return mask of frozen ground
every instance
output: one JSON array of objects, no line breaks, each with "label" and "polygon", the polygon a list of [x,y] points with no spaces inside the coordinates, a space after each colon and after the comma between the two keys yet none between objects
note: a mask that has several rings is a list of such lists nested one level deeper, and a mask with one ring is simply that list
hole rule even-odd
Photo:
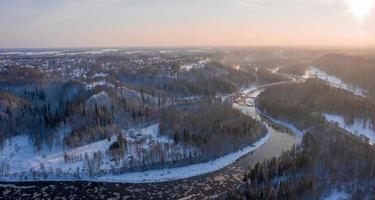
[{"label": "frozen ground", "polygon": [[373,128],[373,126],[370,122],[366,123],[365,124],[363,120],[355,120],[353,124],[349,125],[346,124],[344,119],[342,116],[329,114],[324,114],[324,118],[325,117],[327,121],[337,124],[338,126],[355,135],[363,137],[363,136],[368,138],[370,144],[374,144],[375,140],[375,132]]},{"label": "frozen ground", "polygon": [[306,79],[315,77],[317,78],[327,82],[329,85],[333,87],[342,89],[351,92],[356,95],[365,97],[364,91],[359,87],[357,86],[348,84],[341,80],[340,78],[330,75],[314,66],[310,66],[305,72],[306,73],[302,76]]}]

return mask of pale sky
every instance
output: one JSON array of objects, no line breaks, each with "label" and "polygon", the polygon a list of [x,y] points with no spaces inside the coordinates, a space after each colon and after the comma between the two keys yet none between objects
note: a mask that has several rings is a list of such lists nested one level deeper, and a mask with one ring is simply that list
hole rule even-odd
[{"label": "pale sky", "polygon": [[285,45],[289,46],[302,45],[327,46],[375,46],[375,0],[0,0],[0,48],[33,48],[56,47],[116,47],[139,46],[188,46],[239,45],[243,46],[256,45]]}]

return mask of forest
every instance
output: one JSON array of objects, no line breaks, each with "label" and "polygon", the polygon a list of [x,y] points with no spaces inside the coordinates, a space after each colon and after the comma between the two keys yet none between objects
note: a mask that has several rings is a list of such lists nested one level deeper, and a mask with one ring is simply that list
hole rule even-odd
[{"label": "forest", "polygon": [[[240,150],[251,145],[266,135],[265,127],[232,107],[230,94],[250,85],[255,81],[254,69],[239,70],[214,61],[186,70],[178,66],[156,68],[151,67],[130,69],[121,66],[122,58],[118,58],[116,68],[112,70],[103,70],[111,60],[103,57],[98,57],[98,64],[84,64],[76,69],[59,69],[63,72],[44,71],[31,67],[21,67],[15,66],[0,72],[0,77],[4,77],[4,81],[0,82],[0,147],[18,151],[18,146],[12,146],[13,140],[26,145],[34,156],[32,173],[34,177],[44,177],[48,168],[50,177],[59,174],[76,177],[83,175],[91,176],[106,173],[121,173],[136,170],[141,170],[183,165],[209,161]],[[264,82],[281,80],[282,78],[262,69],[258,79]],[[9,156],[1,160],[1,174],[10,175],[15,167],[7,160]],[[51,162],[49,156],[63,158],[60,164]],[[24,177],[31,177],[25,171]],[[71,78],[64,80],[68,73]],[[189,62],[197,62],[194,58]],[[89,68],[85,65],[94,65]],[[79,169],[74,167],[79,164]],[[41,153],[42,159],[38,158]]]},{"label": "forest", "polygon": [[299,64],[287,65],[287,66],[280,69],[279,72],[284,73],[300,76],[304,75],[306,70],[308,66],[308,63],[297,63]]},{"label": "forest", "polygon": [[267,199],[271,200],[276,199],[319,199],[335,190],[342,190],[350,194],[352,199],[356,200],[365,199],[374,195],[375,178],[375,147],[371,145],[359,138],[346,133],[342,130],[334,126],[327,124],[324,124],[311,130],[304,135],[302,145],[284,153],[281,157],[262,162],[257,163],[244,175],[243,182],[239,189],[221,195],[219,199]]},{"label": "forest", "polygon": [[322,81],[315,79],[309,79],[305,82],[300,84],[294,84],[294,83],[269,87],[261,94],[257,100],[257,104],[261,111],[277,119],[281,119],[290,122],[300,129],[305,130],[320,124],[324,121],[323,113],[330,113],[340,115],[344,117],[346,122],[349,124],[353,123],[356,118],[362,119],[364,123],[370,123],[374,124],[375,120],[375,102],[370,99],[355,95],[349,92],[328,86]]},{"label": "forest", "polygon": [[183,145],[193,145],[201,150],[205,160],[218,157],[245,147],[255,142],[264,137],[267,132],[266,128],[262,124],[234,109],[229,105],[215,103],[208,105],[198,105],[171,107],[163,110],[160,125],[160,133],[174,139],[173,140],[177,143],[181,143]]},{"label": "forest", "polygon": [[375,82],[373,76],[375,72],[375,68],[373,67],[375,63],[374,59],[370,56],[362,55],[338,54],[329,54],[325,56],[312,62],[313,65],[327,72],[328,73],[340,78],[345,81],[351,84],[359,86],[368,92],[369,96],[375,96]]},{"label": "forest", "polygon": [[209,96],[213,96],[217,94],[229,94],[235,92],[239,87],[249,85],[256,80],[253,71],[243,70],[239,71],[223,64],[219,62],[209,62],[199,68],[194,68],[187,70],[183,70],[179,68],[171,68],[165,76],[157,76],[157,71],[150,69],[142,69],[140,73],[135,76],[134,75],[131,70],[121,70],[117,76],[119,80],[121,80],[126,84],[138,88],[142,87],[146,90],[153,90],[161,92],[167,96],[174,97],[199,96],[200,95]]}]

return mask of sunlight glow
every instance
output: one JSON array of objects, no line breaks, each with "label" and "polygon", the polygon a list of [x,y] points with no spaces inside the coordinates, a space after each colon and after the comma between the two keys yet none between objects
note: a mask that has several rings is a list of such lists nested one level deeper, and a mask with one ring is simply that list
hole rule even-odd
[{"label": "sunlight glow", "polygon": [[374,0],[346,0],[346,2],[349,7],[351,13],[356,17],[362,19],[366,17],[370,13],[372,9],[374,4]]}]

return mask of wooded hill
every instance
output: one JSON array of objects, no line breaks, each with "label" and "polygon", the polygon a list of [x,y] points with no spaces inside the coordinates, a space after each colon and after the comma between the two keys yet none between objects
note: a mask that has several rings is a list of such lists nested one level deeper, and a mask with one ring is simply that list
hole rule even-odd
[{"label": "wooded hill", "polygon": [[268,161],[256,163],[248,173],[244,176],[243,183],[239,189],[222,195],[219,199],[258,199],[271,200],[278,199],[282,200],[313,199],[319,199],[333,190],[337,189],[341,189],[347,192],[351,195],[351,199],[372,199],[375,194],[375,147],[356,137],[345,133],[336,127],[328,125],[322,125],[308,132],[303,139],[302,146],[291,150],[285,153],[279,158],[274,158]]},{"label": "wooded hill", "polygon": [[277,119],[285,120],[295,125],[302,130],[304,130],[314,126],[324,121],[322,114],[327,113],[337,114],[343,116],[349,124],[353,123],[355,118],[363,119],[364,123],[375,122],[375,102],[370,99],[355,95],[347,91],[331,87],[327,85],[322,81],[315,79],[308,79],[305,83],[297,84],[292,83],[292,84],[279,85],[267,88],[258,98],[257,103],[261,111],[266,113]]},{"label": "wooded hill", "polygon": [[220,156],[240,149],[246,147],[262,138],[266,133],[265,127],[258,122],[234,109],[229,105],[221,104],[215,103],[217,104],[185,106],[177,107],[171,107],[163,111],[160,124],[160,133],[174,139],[175,143],[180,143],[184,145],[193,145],[201,149],[205,158],[211,158]]},{"label": "wooded hill", "polygon": [[375,73],[375,60],[370,58],[372,57],[358,55],[336,54],[329,54],[321,58],[316,60],[312,64],[317,67],[328,73],[340,78],[340,79],[351,84],[357,85],[364,89],[364,90],[368,90],[370,96],[375,96],[375,81],[374,77]]}]

